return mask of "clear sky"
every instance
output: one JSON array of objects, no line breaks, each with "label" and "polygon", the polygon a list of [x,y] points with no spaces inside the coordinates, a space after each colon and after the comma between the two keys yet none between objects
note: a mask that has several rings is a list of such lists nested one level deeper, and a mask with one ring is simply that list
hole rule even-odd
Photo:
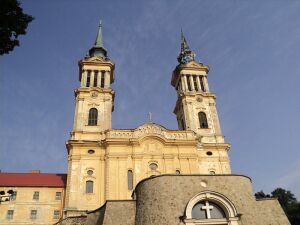
[{"label": "clear sky", "polygon": [[21,2],[25,12],[30,14],[36,18],[29,26],[27,35],[21,37],[21,46],[16,48],[13,52],[0,58],[0,170],[8,172],[24,172],[34,169],[39,169],[43,172],[67,172],[67,157],[65,143],[72,128],[75,104],[73,91],[79,85],[78,76],[78,60],[82,59],[95,40],[99,19],[103,20],[104,44],[110,57],[116,64],[116,79],[113,87],[116,92],[113,128],[134,128],[147,121],[147,112],[152,111],[154,122],[171,129],[177,129],[177,123],[173,111],[176,99],[176,92],[170,84],[171,74],[177,63],[176,59],[180,48],[180,28],[184,31],[191,49],[195,51],[200,62],[210,66],[209,81],[210,89],[217,94],[217,105],[222,128],[227,141],[232,145],[230,155],[233,173],[245,174],[252,178],[255,191],[263,190],[267,193],[277,187],[289,188],[300,200],[300,151],[299,142],[300,112],[299,89],[300,77],[300,1],[284,0],[247,1],[243,0],[222,0],[181,1],[177,0],[127,1],[73,1],[44,1],[29,0]]}]

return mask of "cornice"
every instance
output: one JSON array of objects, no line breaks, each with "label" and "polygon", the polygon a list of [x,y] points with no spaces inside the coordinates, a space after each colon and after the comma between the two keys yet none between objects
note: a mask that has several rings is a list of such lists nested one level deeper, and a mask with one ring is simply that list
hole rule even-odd
[{"label": "cornice", "polygon": [[97,92],[101,94],[111,94],[114,98],[115,92],[113,89],[109,88],[92,87],[80,87],[74,90],[75,97],[76,95],[77,97],[79,93],[88,93],[86,94],[93,92]]},{"label": "cornice", "polygon": [[156,138],[162,141],[168,143],[168,142],[189,141],[195,141],[196,139],[196,134],[192,131],[170,130],[167,129],[157,124],[153,123],[147,123],[142,125],[135,129],[127,130],[120,130],[114,129],[108,130],[105,132],[106,136],[106,139],[110,141],[115,140],[120,140],[124,139],[129,140],[133,142],[136,141],[140,141],[140,140],[145,138],[150,137]]},{"label": "cornice", "polygon": [[78,62],[79,67],[82,68],[83,65],[91,65],[108,66],[112,69],[114,69],[115,65],[113,61],[101,58],[102,57],[93,56],[95,57],[91,57],[83,59]]},{"label": "cornice", "polygon": [[220,149],[224,150],[224,149],[228,151],[230,149],[231,145],[227,143],[202,143],[202,146],[205,148],[213,148]]}]

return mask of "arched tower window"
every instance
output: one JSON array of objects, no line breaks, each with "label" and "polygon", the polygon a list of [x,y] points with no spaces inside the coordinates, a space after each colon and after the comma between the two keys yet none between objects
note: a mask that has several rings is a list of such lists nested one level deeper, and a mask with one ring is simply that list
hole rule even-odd
[{"label": "arched tower window", "polygon": [[199,112],[198,114],[200,126],[200,128],[208,128],[208,124],[206,114],[203,112]]},{"label": "arched tower window", "polygon": [[94,182],[89,180],[90,181],[86,181],[86,193],[93,193],[93,190]]},{"label": "arched tower window", "polygon": [[128,190],[132,190],[133,188],[133,174],[132,170],[128,170],[127,174],[128,184]]},{"label": "arched tower window", "polygon": [[88,125],[97,125],[98,115],[98,110],[95,108],[91,108],[89,111]]}]

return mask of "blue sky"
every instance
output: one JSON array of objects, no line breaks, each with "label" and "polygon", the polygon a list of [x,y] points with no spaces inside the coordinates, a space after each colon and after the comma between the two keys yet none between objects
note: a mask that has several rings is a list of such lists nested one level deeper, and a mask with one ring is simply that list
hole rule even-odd
[{"label": "blue sky", "polygon": [[176,59],[180,48],[180,28],[184,31],[190,46],[197,53],[197,59],[210,67],[209,79],[210,89],[217,94],[217,105],[223,133],[232,146],[230,153],[233,173],[245,174],[252,177],[255,191],[263,190],[268,192],[279,186],[292,190],[300,199],[300,150],[299,146],[300,108],[299,97],[300,69],[299,65],[300,53],[300,1],[285,0],[247,1],[230,0],[224,1],[219,0],[183,1],[174,0],[132,1],[41,1],[29,0],[21,2],[25,11],[36,18],[29,26],[27,35],[21,37],[21,46],[16,48],[13,52],[0,58],[0,170],[10,172],[14,171],[21,172],[39,168],[42,172],[67,172],[67,157],[65,143],[72,128],[75,104],[73,91],[78,85],[78,61],[83,57],[94,42],[99,20],[103,21],[104,43],[110,57],[116,64],[116,79],[113,87],[116,92],[113,128],[134,128],[147,121],[147,113],[151,111],[155,122],[172,129],[178,129],[173,109],[176,99],[176,92],[170,84],[171,74],[177,63]]}]

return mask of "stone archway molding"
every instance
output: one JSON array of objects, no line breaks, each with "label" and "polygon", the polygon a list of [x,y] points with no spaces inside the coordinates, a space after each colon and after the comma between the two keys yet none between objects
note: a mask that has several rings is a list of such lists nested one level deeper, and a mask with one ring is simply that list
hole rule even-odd
[{"label": "stone archway molding", "polygon": [[[238,225],[239,215],[233,203],[225,196],[224,195],[217,192],[211,191],[203,191],[194,196],[188,203],[186,207],[185,216],[185,222],[187,225],[208,224],[223,224],[234,225]],[[192,210],[195,205],[200,201],[204,201],[203,200],[211,201],[221,207],[224,211],[226,215],[226,220],[219,220],[213,219],[197,220],[192,218]]]}]

